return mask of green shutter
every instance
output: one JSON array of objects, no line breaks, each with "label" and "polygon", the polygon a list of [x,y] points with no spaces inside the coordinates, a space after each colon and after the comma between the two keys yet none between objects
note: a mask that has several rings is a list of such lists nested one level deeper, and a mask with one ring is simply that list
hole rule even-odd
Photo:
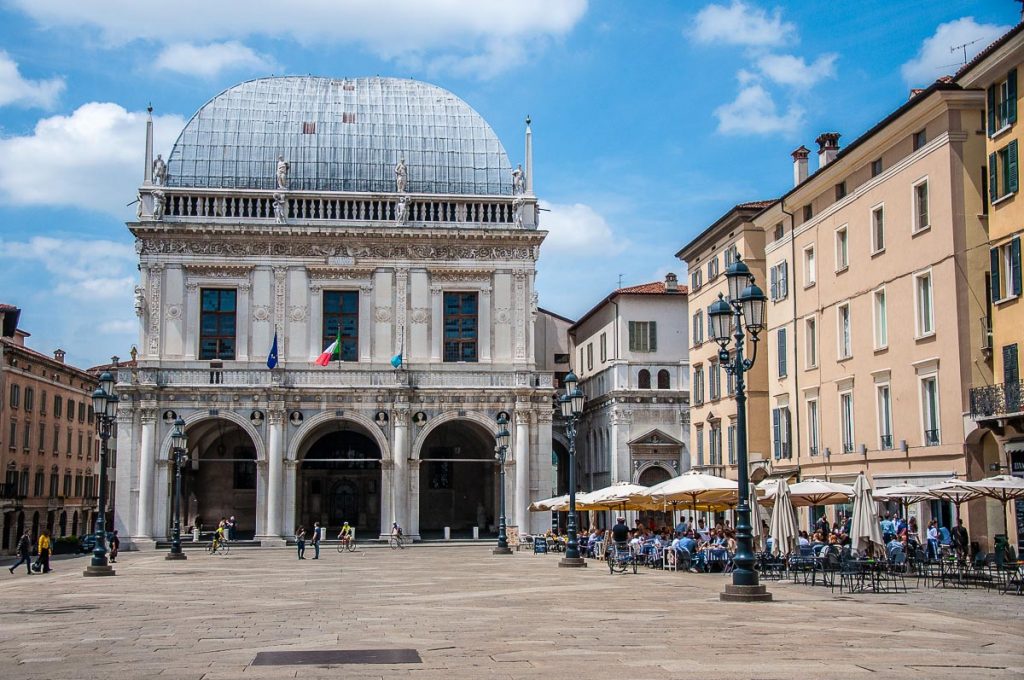
[{"label": "green shutter", "polygon": [[993,303],[1001,299],[1001,282],[999,248],[990,248],[990,255],[991,277],[991,294]]},{"label": "green shutter", "polygon": [[656,322],[652,321],[648,323],[649,333],[649,351],[653,352],[657,351],[657,343]]},{"label": "green shutter", "polygon": [[996,104],[995,85],[993,85],[988,88],[987,95],[988,123],[987,128],[987,132],[989,136],[993,135],[995,131],[996,110],[995,109]]},{"label": "green shutter", "polygon": [[636,322],[630,320],[628,323],[629,349],[631,351],[636,351],[637,342],[636,339]]},{"label": "green shutter", "polygon": [[1009,283],[1007,284],[1014,295],[1020,295],[1022,291],[1021,268],[1021,258],[1020,237],[1018,236],[1011,241],[1010,248],[1011,257],[1010,258],[1010,271],[1007,277]]},{"label": "green shutter", "polygon": [[989,173],[989,193],[990,203],[994,203],[999,198],[997,166],[997,158],[995,153],[990,153],[988,165]]},{"label": "green shutter", "polygon": [[1012,140],[1007,147],[1006,193],[1015,193],[1018,189],[1018,169],[1017,140]]},{"label": "green shutter", "polygon": [[777,408],[772,410],[773,426],[773,448],[774,458],[777,460],[781,458],[781,436],[780,409]]},{"label": "green shutter", "polygon": [[1017,69],[1012,69],[1009,73],[1007,79],[1007,86],[1008,96],[1006,105],[1007,123],[1015,123],[1017,114]]}]

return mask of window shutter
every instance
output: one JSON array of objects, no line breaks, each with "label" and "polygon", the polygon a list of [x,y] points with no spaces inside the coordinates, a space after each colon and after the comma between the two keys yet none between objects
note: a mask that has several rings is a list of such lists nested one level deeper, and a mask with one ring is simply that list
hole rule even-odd
[{"label": "window shutter", "polygon": [[787,376],[787,362],[786,332],[784,328],[778,330],[777,334],[778,356],[778,373],[779,377]]},{"label": "window shutter", "polygon": [[1007,169],[1006,173],[1007,179],[1006,193],[1012,193],[1018,191],[1018,157],[1017,150],[1018,144],[1017,140],[1013,140],[1008,144],[1007,151]]},{"label": "window shutter", "polygon": [[628,321],[628,325],[629,347],[630,351],[636,351],[637,347],[637,341],[636,322],[632,321]]},{"label": "window shutter", "polygon": [[774,301],[778,299],[778,270],[775,266],[770,269],[770,298]]},{"label": "window shutter", "polygon": [[707,334],[709,339],[714,338],[712,326],[711,307],[709,306],[706,313],[707,319]]},{"label": "window shutter", "polygon": [[997,167],[997,159],[995,153],[991,153],[989,156],[988,168],[989,166],[989,193],[990,203],[994,203],[999,197],[999,193]]},{"label": "window shutter", "polygon": [[781,416],[780,409],[777,408],[772,410],[773,426],[773,445],[774,457],[777,461],[781,456],[781,425],[780,420]]},{"label": "window shutter", "polygon": [[1000,253],[1000,248],[990,248],[990,255],[991,277],[991,294],[993,303],[1001,299]]},{"label": "window shutter", "polygon": [[1014,237],[1014,240],[1010,242],[1010,264],[1011,270],[1007,278],[1007,286],[1012,291],[1014,295],[1021,295],[1021,237]]},{"label": "window shutter", "polygon": [[1008,98],[1006,104],[1007,122],[1012,124],[1016,122],[1017,112],[1017,70],[1013,69],[1008,72],[1007,83]]},{"label": "window shutter", "polygon": [[785,298],[788,294],[788,261],[784,261],[781,263],[780,278],[780,298]]},{"label": "window shutter", "polygon": [[787,446],[786,451],[786,457],[787,459],[792,457],[791,432],[791,416],[790,409],[787,407],[783,409],[785,425],[784,432],[785,441]]},{"label": "window shutter", "polygon": [[1020,381],[1019,373],[1018,358],[1018,346],[1015,342],[1014,344],[1003,346],[1003,355],[1004,383],[1011,383]]},{"label": "window shutter", "polygon": [[988,120],[987,131],[990,137],[995,131],[996,109],[995,111],[996,99],[995,95],[996,91],[995,85],[993,85],[988,88],[987,95]]},{"label": "window shutter", "polygon": [[649,338],[649,351],[653,352],[657,351],[657,343],[656,322],[652,321],[648,322]]}]

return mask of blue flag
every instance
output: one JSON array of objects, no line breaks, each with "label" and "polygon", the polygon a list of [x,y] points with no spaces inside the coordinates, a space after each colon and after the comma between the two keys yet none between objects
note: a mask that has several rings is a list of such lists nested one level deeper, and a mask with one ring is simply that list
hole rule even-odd
[{"label": "blue flag", "polygon": [[396,369],[401,368],[403,361],[403,357],[401,353],[393,356],[390,363]]},{"label": "blue flag", "polygon": [[275,331],[273,342],[267,360],[267,367],[270,369],[274,369],[278,363],[278,343],[277,332]]}]

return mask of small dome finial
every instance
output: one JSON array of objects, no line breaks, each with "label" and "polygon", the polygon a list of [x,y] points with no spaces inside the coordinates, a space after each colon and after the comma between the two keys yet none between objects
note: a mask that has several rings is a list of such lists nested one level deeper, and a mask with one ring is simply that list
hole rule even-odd
[{"label": "small dome finial", "polygon": [[530,115],[528,114],[525,120],[526,125],[529,126],[531,125],[532,120]]}]

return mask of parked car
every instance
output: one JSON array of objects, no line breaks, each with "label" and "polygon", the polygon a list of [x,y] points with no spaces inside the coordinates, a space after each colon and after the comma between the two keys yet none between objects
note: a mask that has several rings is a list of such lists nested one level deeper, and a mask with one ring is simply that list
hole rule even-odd
[{"label": "parked car", "polygon": [[[80,537],[77,552],[82,553],[91,553],[95,547],[95,533],[91,533]],[[109,552],[110,541],[113,537],[113,532],[107,531],[107,548]]]}]

